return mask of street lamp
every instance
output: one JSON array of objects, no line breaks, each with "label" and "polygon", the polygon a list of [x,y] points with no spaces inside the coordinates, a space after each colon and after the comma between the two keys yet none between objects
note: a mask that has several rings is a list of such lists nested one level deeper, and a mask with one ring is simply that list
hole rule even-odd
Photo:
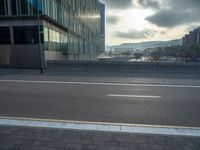
[{"label": "street lamp", "polygon": [[39,51],[40,65],[40,71],[42,75],[43,73],[43,67],[42,63],[43,57],[42,58],[43,55],[41,47],[41,36],[40,21],[40,13],[39,6],[40,8],[39,0],[37,0],[37,16],[38,30],[38,41]]}]

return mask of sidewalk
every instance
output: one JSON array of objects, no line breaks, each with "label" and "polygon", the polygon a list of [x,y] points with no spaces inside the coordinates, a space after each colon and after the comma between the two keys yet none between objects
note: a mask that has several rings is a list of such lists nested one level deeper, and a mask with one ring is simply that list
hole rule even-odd
[{"label": "sidewalk", "polygon": [[0,126],[0,150],[196,150],[200,149],[200,137],[187,137],[177,136],[155,135],[134,134],[122,133],[100,132],[91,131],[71,130],[60,129],[42,128],[23,127],[6,126]]}]

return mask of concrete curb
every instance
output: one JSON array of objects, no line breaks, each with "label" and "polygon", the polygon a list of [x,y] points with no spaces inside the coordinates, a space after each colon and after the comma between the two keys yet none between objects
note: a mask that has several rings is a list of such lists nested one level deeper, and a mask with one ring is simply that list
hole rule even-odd
[{"label": "concrete curb", "polygon": [[12,126],[33,127],[49,128],[62,129],[78,130],[99,131],[110,132],[127,133],[148,134],[164,135],[185,136],[200,137],[200,128],[196,127],[190,127],[170,126],[166,126],[150,125],[130,124],[109,123],[97,122],[76,121],[64,120],[58,120],[44,119],[24,118],[1,117],[0,117],[0,125],[5,126]]}]

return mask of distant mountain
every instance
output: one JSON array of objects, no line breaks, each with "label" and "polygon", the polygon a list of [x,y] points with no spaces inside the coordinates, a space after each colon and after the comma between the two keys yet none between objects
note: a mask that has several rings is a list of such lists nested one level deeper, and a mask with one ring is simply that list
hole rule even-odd
[{"label": "distant mountain", "polygon": [[175,39],[177,40],[163,41],[151,41],[147,42],[133,43],[125,43],[118,45],[110,46],[106,46],[106,50],[108,51],[112,50],[113,51],[123,50],[121,51],[131,49],[142,51],[148,48],[164,47],[168,46],[181,45],[182,45],[182,39]]}]

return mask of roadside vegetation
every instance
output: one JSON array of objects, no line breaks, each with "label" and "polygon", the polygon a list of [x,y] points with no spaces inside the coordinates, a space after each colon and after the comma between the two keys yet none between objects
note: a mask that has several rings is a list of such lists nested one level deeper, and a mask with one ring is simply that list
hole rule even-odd
[{"label": "roadside vegetation", "polygon": [[158,49],[150,53],[150,57],[151,57],[153,61],[158,61],[162,59],[164,57],[172,57],[182,59],[184,61],[189,62],[193,62],[200,61],[200,45],[195,44],[191,44],[187,46],[182,47],[184,46],[171,46],[163,48],[156,48]]},{"label": "roadside vegetation", "polygon": [[159,47],[153,48],[149,48],[143,51],[138,50],[136,51],[131,50],[115,51],[108,51],[103,53],[102,55],[105,56],[109,57],[109,60],[124,60],[131,61],[129,60],[142,61],[151,61],[155,62],[159,61],[178,62],[200,62],[200,45],[196,44],[189,44],[191,45],[183,46],[179,45],[175,46]]}]

